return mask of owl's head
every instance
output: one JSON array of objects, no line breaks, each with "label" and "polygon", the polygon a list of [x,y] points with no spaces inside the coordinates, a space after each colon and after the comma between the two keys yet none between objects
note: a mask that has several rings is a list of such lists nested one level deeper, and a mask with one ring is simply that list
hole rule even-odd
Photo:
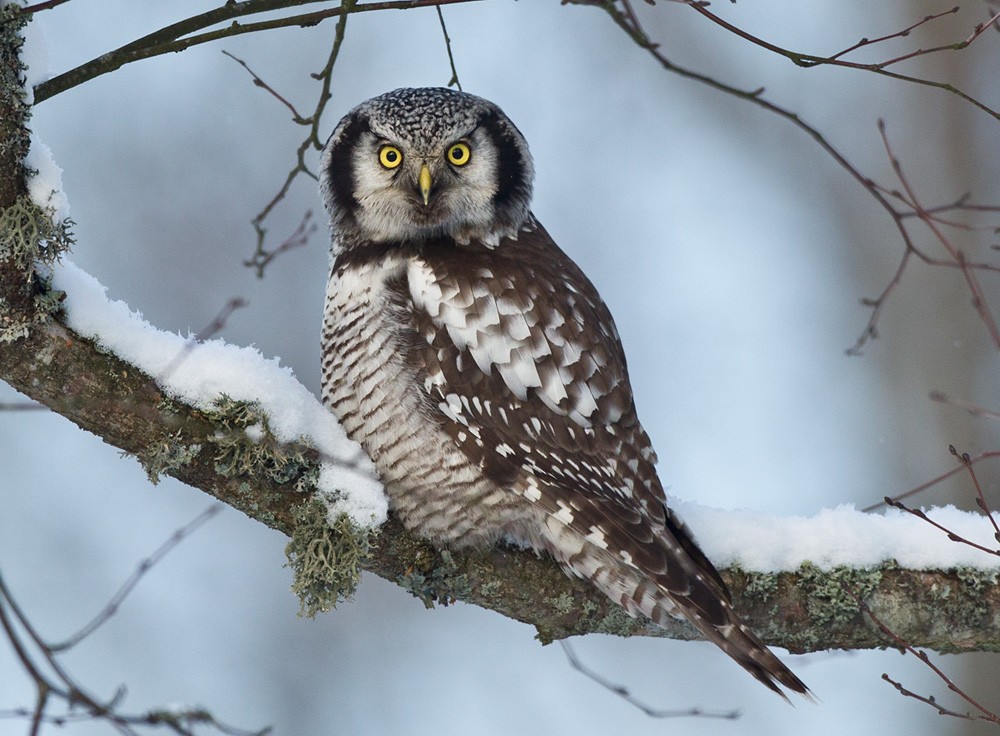
[{"label": "owl's head", "polygon": [[528,145],[518,129],[496,105],[482,98],[444,88],[398,89],[361,103],[341,120],[327,143],[321,160],[321,190],[336,240],[342,247],[365,243],[414,242],[448,236],[464,243],[475,239],[494,246],[502,236],[514,236],[529,216],[533,171]]}]

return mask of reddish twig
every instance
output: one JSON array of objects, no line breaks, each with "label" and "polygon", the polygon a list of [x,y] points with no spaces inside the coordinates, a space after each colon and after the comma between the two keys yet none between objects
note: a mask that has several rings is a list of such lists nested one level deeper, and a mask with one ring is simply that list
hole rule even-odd
[{"label": "reddish twig", "polygon": [[[879,69],[883,69],[891,65],[919,56],[947,50],[962,50],[966,48],[980,36],[984,31],[995,23],[1000,17],[1000,13],[996,13],[986,22],[975,25],[972,33],[964,40],[959,42],[937,46],[926,49],[920,49],[880,63],[876,65]],[[929,16],[926,20],[931,20],[938,16]],[[939,15],[944,15],[948,13],[943,13]],[[958,10],[957,6],[954,11]]]},{"label": "reddish twig", "polygon": [[317,230],[317,224],[312,221],[312,211],[307,209],[302,220],[296,228],[276,249],[268,251],[262,248],[253,254],[250,258],[243,261],[244,266],[251,267],[256,270],[258,277],[262,277],[265,269],[275,258],[291,250],[307,245],[311,235]]},{"label": "reddish twig", "polygon": [[968,713],[963,714],[940,706],[932,696],[920,696],[908,690],[885,674],[881,675],[883,679],[891,684],[902,694],[907,697],[912,697],[937,709],[940,714],[976,721],[983,721],[1000,725],[1000,716],[981,705],[958,686],[938,667],[931,661],[926,652],[918,650],[900,637],[888,627],[873,613],[871,609],[855,592],[845,585],[844,590],[856,601],[860,608],[879,629],[887,637],[900,649],[916,657],[935,673],[945,684],[949,690],[959,696],[980,713],[976,714]]},{"label": "reddish twig", "polygon": [[245,61],[237,57],[226,50],[222,50],[222,54],[230,58],[240,65],[252,76],[254,85],[259,87],[265,90],[291,111],[293,117],[293,121],[299,124],[308,124],[307,120],[300,115],[296,109],[286,98],[281,95],[250,68]]},{"label": "reddish twig", "polygon": [[906,193],[905,199],[900,195],[896,195],[908,204],[918,217],[932,232],[938,241],[947,251],[963,274],[973,298],[973,304],[989,333],[994,346],[1000,351],[1000,330],[988,306],[974,271],[986,268],[990,270],[1000,270],[1000,268],[987,264],[970,264],[961,251],[952,244],[939,227],[934,217],[930,216],[921,205],[915,192],[904,173],[900,161],[893,151],[886,133],[884,121],[879,119],[878,128],[889,160],[896,176]]},{"label": "reddish twig", "polygon": [[61,642],[48,645],[49,650],[56,653],[70,649],[78,644],[114,616],[125,599],[138,584],[146,573],[189,536],[223,509],[222,503],[214,503],[191,521],[178,529],[148,557],[141,561],[134,571],[97,615],[77,632]]},{"label": "reddish twig", "polygon": [[[645,49],[664,69],[728,94],[751,102],[789,121],[811,137],[875,199],[891,218],[903,242],[904,252],[893,276],[877,298],[863,300],[864,304],[872,309],[868,322],[855,344],[846,351],[850,355],[859,355],[865,343],[877,335],[877,325],[889,297],[901,281],[912,255],[931,265],[963,269],[968,282],[972,269],[1000,270],[999,266],[936,259],[923,252],[917,245],[907,227],[906,220],[914,215],[928,217],[928,210],[924,209],[917,213],[900,209],[894,203],[897,194],[885,189],[863,174],[815,128],[809,124],[799,115],[764,98],[763,89],[745,90],[728,85],[710,77],[674,64],[659,50],[659,46],[651,40],[634,16],[618,10],[615,5],[601,6],[612,18],[640,47]],[[963,201],[959,205],[966,206]]]},{"label": "reddish twig", "polygon": [[[915,487],[905,492],[892,497],[888,497],[884,500],[862,509],[863,512],[871,512],[877,510],[887,504],[895,503],[924,491],[944,481],[962,471],[965,466],[959,465],[938,476]],[[983,460],[1000,457],[1000,451],[988,451],[976,456],[968,458],[970,466]]]},{"label": "reddish twig", "polygon": [[961,399],[952,398],[939,391],[931,391],[928,397],[933,401],[957,407],[966,411],[974,417],[985,418],[993,420],[1000,420],[1000,412],[989,410],[977,404]]},{"label": "reddish twig", "polygon": [[909,513],[921,519],[944,533],[950,541],[967,545],[985,553],[1000,557],[1000,549],[991,549],[965,538],[950,530],[941,524],[931,519],[921,509],[913,509],[898,501],[895,501],[886,495],[882,501],[887,505]]},{"label": "reddish twig", "polygon": [[963,466],[968,472],[976,490],[977,496],[976,504],[980,509],[989,519],[994,529],[994,538],[1000,544],[1000,527],[995,519],[991,510],[986,501],[981,485],[975,472],[972,466],[972,461],[969,453],[961,453],[960,455],[954,446],[950,444],[949,449],[950,453],[960,460]]},{"label": "reddish twig", "polygon": [[900,31],[872,39],[866,38],[862,38],[855,44],[828,57],[829,59],[833,60],[866,46],[874,45],[880,43],[896,38],[902,38],[906,37],[914,30],[920,26],[944,16],[956,13],[961,9],[957,6],[937,14],[929,15]]}]

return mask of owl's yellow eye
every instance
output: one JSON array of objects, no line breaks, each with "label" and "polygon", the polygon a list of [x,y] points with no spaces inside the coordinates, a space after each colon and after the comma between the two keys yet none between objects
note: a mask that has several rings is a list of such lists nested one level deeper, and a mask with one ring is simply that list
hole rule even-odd
[{"label": "owl's yellow eye", "polygon": [[379,151],[379,160],[382,166],[388,169],[393,169],[399,166],[403,160],[403,154],[397,147],[390,145],[383,145]]},{"label": "owl's yellow eye", "polygon": [[471,157],[471,149],[466,143],[458,142],[449,147],[447,154],[447,159],[452,165],[459,166],[463,166],[468,163]]}]

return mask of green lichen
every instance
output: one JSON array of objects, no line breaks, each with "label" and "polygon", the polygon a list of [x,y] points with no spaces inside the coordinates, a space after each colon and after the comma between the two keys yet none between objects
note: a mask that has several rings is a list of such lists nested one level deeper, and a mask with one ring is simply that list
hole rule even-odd
[{"label": "green lichen", "polygon": [[450,552],[446,550],[437,550],[431,547],[425,547],[417,555],[413,565],[405,574],[398,577],[397,581],[399,585],[421,600],[427,608],[433,608],[436,602],[446,606],[457,600],[468,597],[472,592],[472,587],[466,574],[460,572],[459,568]]},{"label": "green lichen", "polygon": [[58,222],[54,222],[55,211],[43,209],[27,195],[22,195],[11,206],[0,212],[0,260],[12,260],[20,270],[30,273],[31,268],[36,262],[51,266],[63,253],[68,251],[75,241],[71,228],[74,223],[68,218]]},{"label": "green lichen", "polygon": [[628,615],[623,608],[617,606],[613,606],[608,609],[607,614],[594,624],[592,630],[596,633],[601,633],[624,637],[630,636],[635,630],[638,624],[639,620]]},{"label": "green lichen", "polygon": [[949,586],[943,586],[939,593],[942,609],[950,620],[958,624],[974,628],[983,625],[984,618],[990,615],[990,605],[985,595],[996,586],[1000,573],[995,570],[984,570],[968,567],[959,567],[952,570],[962,585],[953,592]]},{"label": "green lichen", "polygon": [[26,337],[32,328],[47,321],[50,316],[60,311],[65,294],[51,288],[50,267],[74,242],[71,231],[72,221],[67,219],[57,223],[53,220],[53,211],[43,210],[25,194],[0,213],[0,261],[13,262],[16,271],[24,274],[26,288],[31,288],[34,309],[27,313],[12,314],[0,299],[0,343],[9,343]]},{"label": "green lichen", "polygon": [[321,498],[315,497],[300,505],[295,512],[295,528],[286,549],[287,565],[293,572],[292,590],[300,600],[300,616],[314,617],[318,613],[334,609],[340,600],[348,598],[353,594],[360,580],[362,563],[369,554],[375,531],[358,527],[346,514],[340,514],[331,524],[328,519],[328,502]]},{"label": "green lichen", "polygon": [[853,622],[861,609],[857,598],[863,599],[876,589],[882,578],[882,568],[859,569],[846,566],[837,566],[830,570],[822,570],[808,561],[799,566],[800,587],[806,596],[806,604],[810,619],[813,625],[819,628],[827,626],[845,625]]},{"label": "green lichen", "polygon": [[734,571],[738,571],[744,576],[746,581],[744,591],[747,596],[764,602],[769,601],[778,591],[778,575],[772,573],[753,571],[745,571],[739,568],[734,568]]},{"label": "green lichen", "polygon": [[219,428],[213,439],[215,471],[225,477],[265,477],[280,485],[294,481],[293,490],[298,491],[314,490],[319,471],[319,464],[304,442],[283,442],[277,439],[271,430],[268,416],[259,403],[235,400],[224,395],[215,401],[215,410],[206,413]]},{"label": "green lichen", "polygon": [[571,613],[576,609],[576,602],[573,596],[564,592],[559,595],[547,601],[548,605],[558,613],[563,615]]},{"label": "green lichen", "polygon": [[146,472],[150,482],[154,485],[158,484],[161,474],[170,474],[188,464],[197,457],[203,446],[197,443],[185,444],[182,440],[182,434],[179,430],[176,434],[168,435],[161,440],[154,443],[138,458]]}]

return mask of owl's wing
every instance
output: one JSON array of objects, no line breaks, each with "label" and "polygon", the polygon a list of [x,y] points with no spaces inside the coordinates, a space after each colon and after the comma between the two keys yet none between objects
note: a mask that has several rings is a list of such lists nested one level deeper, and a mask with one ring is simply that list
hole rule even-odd
[{"label": "owl's wing", "polygon": [[547,532],[541,542],[570,573],[587,578],[630,613],[642,612],[661,624],[667,616],[683,615],[765,685],[780,693],[775,681],[804,694],[807,688],[744,626],[732,609],[727,588],[686,527],[666,508],[663,491],[654,469],[656,454],[637,419],[622,348],[612,317],[590,281],[533,219],[515,240],[503,240],[495,250],[478,245],[428,244],[408,267],[405,289],[412,305],[413,346],[409,357],[422,380],[428,408],[466,455],[492,479],[544,510]]},{"label": "owl's wing", "polygon": [[415,348],[411,357],[423,379],[428,403],[459,447],[493,479],[547,509],[554,523],[571,527],[587,540],[610,551],[678,595],[692,596],[690,578],[697,574],[707,581],[698,605],[703,616],[722,622],[718,599],[729,597],[723,582],[682,523],[666,511],[664,494],[654,469],[655,453],[636,416],[623,350],[611,314],[586,276],[555,244],[543,228],[535,222],[515,240],[502,242],[497,249],[470,246],[456,253],[453,243],[427,247],[408,269],[407,285],[414,308]]}]

